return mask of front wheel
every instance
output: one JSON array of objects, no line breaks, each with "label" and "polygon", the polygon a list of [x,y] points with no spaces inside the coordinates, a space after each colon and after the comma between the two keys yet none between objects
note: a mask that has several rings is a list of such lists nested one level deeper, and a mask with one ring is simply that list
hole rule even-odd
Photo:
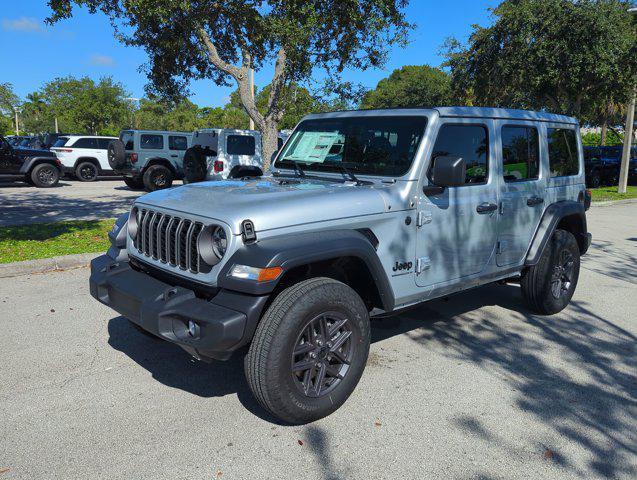
[{"label": "front wheel", "polygon": [[367,360],[370,342],[370,329],[368,312],[362,300],[355,291],[345,284],[329,278],[315,278],[300,282],[286,289],[279,294],[262,317],[245,360],[245,374],[252,393],[263,407],[280,419],[291,424],[304,424],[327,416],[342,406],[353,391],[361,377]]},{"label": "front wheel", "polygon": [[35,166],[31,172],[30,177],[34,186],[41,188],[47,188],[54,187],[59,182],[60,171],[53,165],[44,163]]},{"label": "front wheel", "polygon": [[545,249],[538,263],[530,267],[521,278],[521,286],[523,295],[529,305],[535,312],[548,315],[558,313],[568,305],[574,293],[579,278],[580,262],[580,251],[575,237],[568,231],[557,229]]}]

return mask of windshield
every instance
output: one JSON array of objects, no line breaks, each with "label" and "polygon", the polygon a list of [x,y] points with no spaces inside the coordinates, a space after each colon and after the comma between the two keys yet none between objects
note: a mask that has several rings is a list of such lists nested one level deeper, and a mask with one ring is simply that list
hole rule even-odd
[{"label": "windshield", "polygon": [[304,170],[321,171],[341,171],[343,166],[352,173],[385,176],[401,176],[407,172],[410,167],[425,129],[427,118],[422,116],[390,116],[360,117],[351,117],[308,120],[301,123],[287,142],[283,151],[274,164],[276,168],[294,168],[294,162],[299,162]]}]

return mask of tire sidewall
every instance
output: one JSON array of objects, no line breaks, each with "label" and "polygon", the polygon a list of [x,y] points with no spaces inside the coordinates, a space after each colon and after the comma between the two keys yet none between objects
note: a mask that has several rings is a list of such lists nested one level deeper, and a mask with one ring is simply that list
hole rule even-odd
[{"label": "tire sidewall", "polygon": [[[81,162],[76,168],[75,173],[76,177],[79,181],[86,182],[92,182],[96,180],[99,174],[99,170],[93,163],[89,162]],[[89,167],[94,170],[94,175],[90,178],[87,179],[81,176],[81,169]]]},{"label": "tire sidewall", "polygon": [[[151,165],[146,171],[143,176],[143,180],[144,186],[147,191],[151,192],[162,189],[168,188],[172,186],[173,176],[171,170],[163,165]],[[161,173],[166,174],[166,184],[161,186],[156,184],[156,176]]]},{"label": "tire sidewall", "polygon": [[[35,166],[31,172],[30,176],[34,186],[41,188],[49,188],[53,187],[58,184],[60,174],[58,169],[54,166],[46,163]],[[52,182],[46,183],[41,182],[39,178],[39,172],[46,169],[50,169],[52,172],[54,178]]]},{"label": "tire sidewall", "polygon": [[184,183],[194,183],[202,181],[205,179],[206,172],[204,156],[200,149],[191,146],[184,154],[183,167],[184,165]]},{"label": "tire sidewall", "polygon": [[[368,313],[362,301],[351,288],[343,284],[333,283],[325,285],[317,286],[300,301],[293,303],[284,315],[268,355],[268,363],[271,367],[268,372],[267,381],[277,386],[279,399],[277,403],[292,406],[302,414],[301,422],[312,421],[330,414],[341,406],[351,394],[361,378],[368,357],[370,341],[370,330]],[[348,372],[338,385],[327,395],[316,398],[305,396],[296,385],[291,372],[292,360],[292,353],[299,335],[306,324],[321,313],[335,311],[345,314],[349,320],[354,348],[354,354]],[[359,301],[352,301],[353,297]]]},{"label": "tire sidewall", "polygon": [[126,154],[123,142],[120,140],[114,140],[109,143],[107,154],[107,159],[110,166],[114,171],[124,166],[126,159]]},{"label": "tire sidewall", "polygon": [[[569,303],[574,293],[578,282],[580,266],[580,258],[579,249],[574,236],[569,232],[562,230],[556,230],[552,237],[548,248],[546,248],[539,265],[541,269],[538,278],[542,281],[539,290],[539,295],[545,311],[549,313],[556,313],[564,309]],[[565,249],[569,251],[573,257],[574,262],[573,275],[568,293],[556,299],[551,292],[551,281],[554,268],[559,261],[561,253]]]}]

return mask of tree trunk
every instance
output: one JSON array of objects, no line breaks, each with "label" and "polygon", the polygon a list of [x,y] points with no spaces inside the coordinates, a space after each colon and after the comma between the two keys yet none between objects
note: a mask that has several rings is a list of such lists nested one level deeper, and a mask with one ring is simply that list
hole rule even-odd
[{"label": "tree trunk", "polygon": [[278,130],[277,123],[273,121],[266,121],[264,125],[261,129],[262,135],[262,144],[263,166],[264,172],[270,169],[272,157],[277,150],[278,146]]},{"label": "tree trunk", "polygon": [[606,145],[608,126],[608,121],[605,117],[604,119],[601,128],[601,133],[600,146],[604,146]]}]

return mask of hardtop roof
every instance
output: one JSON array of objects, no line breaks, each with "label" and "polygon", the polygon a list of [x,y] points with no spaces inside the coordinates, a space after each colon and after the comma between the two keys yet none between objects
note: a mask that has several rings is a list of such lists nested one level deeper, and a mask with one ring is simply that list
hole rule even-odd
[{"label": "hardtop roof", "polygon": [[413,115],[430,115],[436,112],[443,118],[479,118],[502,119],[537,121],[571,124],[575,125],[579,123],[576,118],[546,112],[488,107],[437,107],[432,109],[420,108],[405,108],[383,109],[357,110],[341,111],[322,113],[310,114],[305,117],[306,119],[337,118],[356,116],[366,117],[370,116]]}]

